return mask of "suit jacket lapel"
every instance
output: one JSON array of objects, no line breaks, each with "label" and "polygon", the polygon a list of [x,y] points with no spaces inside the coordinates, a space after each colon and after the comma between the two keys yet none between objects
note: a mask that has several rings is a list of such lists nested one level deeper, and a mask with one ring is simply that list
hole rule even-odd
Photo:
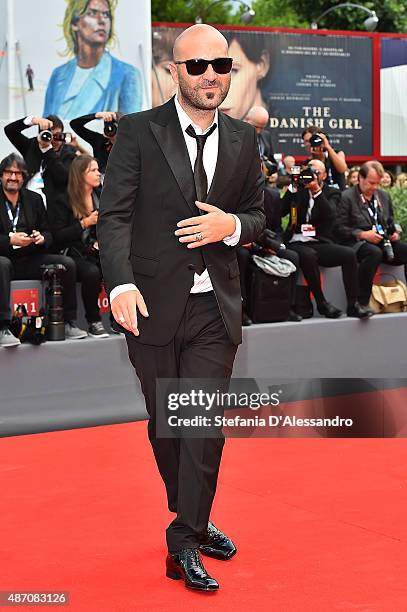
[{"label": "suit jacket lapel", "polygon": [[193,213],[197,215],[197,208],[195,204],[195,198],[196,200],[194,177],[184,137],[182,133],[173,99],[161,107],[159,115],[155,122],[150,121],[150,127],[155,137],[178,184],[183,197]]},{"label": "suit jacket lapel", "polygon": [[1,190],[0,201],[0,218],[2,225],[4,229],[4,233],[7,234],[12,230],[9,218],[6,210],[5,199],[3,190]]},{"label": "suit jacket lapel", "polygon": [[243,141],[243,131],[237,130],[228,117],[219,111],[219,144],[217,162],[214,176],[206,201],[211,204],[220,208],[223,208],[221,196],[233,175],[237,164]]}]

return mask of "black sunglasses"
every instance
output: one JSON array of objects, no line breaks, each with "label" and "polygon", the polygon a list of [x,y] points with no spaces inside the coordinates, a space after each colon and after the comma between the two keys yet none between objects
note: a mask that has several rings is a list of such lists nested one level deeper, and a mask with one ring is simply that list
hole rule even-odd
[{"label": "black sunglasses", "polygon": [[210,63],[212,66],[214,71],[218,74],[226,74],[230,72],[232,68],[233,58],[224,57],[226,58],[217,58],[212,60],[200,59],[191,59],[184,61],[175,61],[174,63],[178,65],[181,64],[186,64],[186,69],[189,75],[197,76],[205,73]]}]

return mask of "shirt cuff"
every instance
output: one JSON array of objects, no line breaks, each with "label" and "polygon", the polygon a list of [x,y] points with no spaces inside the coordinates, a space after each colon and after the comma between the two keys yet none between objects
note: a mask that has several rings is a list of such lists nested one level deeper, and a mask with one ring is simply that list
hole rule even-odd
[{"label": "shirt cuff", "polygon": [[27,116],[24,120],[24,124],[28,126],[34,125],[32,123],[32,120],[34,116],[33,115],[29,115],[31,116]]},{"label": "shirt cuff", "polygon": [[241,222],[238,216],[234,215],[233,216],[234,218],[236,223],[236,227],[234,233],[230,236],[226,236],[223,240],[224,243],[228,246],[235,246],[239,242],[241,234]]},{"label": "shirt cuff", "polygon": [[113,288],[110,293],[110,303],[119,295],[125,292],[137,290],[137,286],[131,283],[127,283],[129,284],[125,284],[119,285]]}]

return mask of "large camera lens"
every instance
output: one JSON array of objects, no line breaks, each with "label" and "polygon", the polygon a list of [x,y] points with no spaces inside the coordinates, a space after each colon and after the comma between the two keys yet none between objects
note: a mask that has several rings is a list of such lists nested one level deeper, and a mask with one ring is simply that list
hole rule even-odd
[{"label": "large camera lens", "polygon": [[104,124],[104,135],[107,137],[111,137],[116,135],[117,131],[118,123],[115,121],[105,121]]},{"label": "large camera lens", "polygon": [[323,147],[323,140],[319,134],[313,134],[310,138],[310,140],[309,141],[312,148],[320,148],[322,145]]},{"label": "large camera lens", "polygon": [[40,139],[44,142],[46,142],[48,143],[52,141],[53,137],[53,135],[51,131],[47,130],[44,130],[39,133],[39,135]]}]

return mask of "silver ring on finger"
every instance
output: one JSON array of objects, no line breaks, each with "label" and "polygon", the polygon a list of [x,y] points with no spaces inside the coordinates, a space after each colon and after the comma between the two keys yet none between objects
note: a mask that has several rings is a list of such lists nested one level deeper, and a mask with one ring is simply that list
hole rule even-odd
[{"label": "silver ring on finger", "polygon": [[195,241],[201,241],[203,238],[203,236],[201,232],[199,232],[195,234]]}]

